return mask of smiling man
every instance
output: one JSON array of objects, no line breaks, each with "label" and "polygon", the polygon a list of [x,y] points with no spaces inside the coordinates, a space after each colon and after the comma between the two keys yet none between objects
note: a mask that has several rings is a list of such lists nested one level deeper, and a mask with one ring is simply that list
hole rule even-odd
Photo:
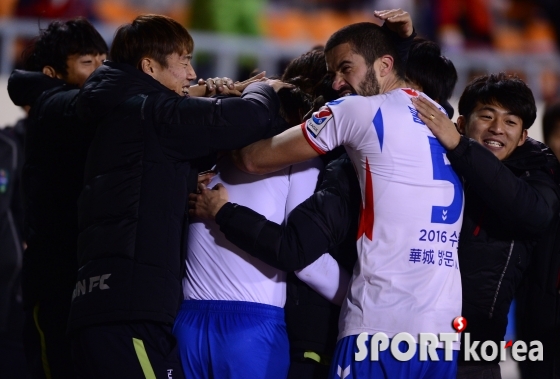
[{"label": "smiling man", "polygon": [[25,155],[22,176],[22,189],[25,210],[24,239],[28,245],[23,257],[22,278],[22,288],[26,319],[24,333],[27,361],[33,378],[71,378],[75,377],[66,329],[71,297],[77,270],[77,203],[83,180],[83,173],[88,146],[92,138],[91,127],[76,115],[75,104],[79,89],[106,57],[108,48],[102,37],[88,21],[81,17],[63,22],[57,21],[50,23],[31,44],[26,51],[24,64],[26,71],[15,70],[11,75],[8,86],[9,95],[16,105],[31,107],[25,137]]},{"label": "smiling man", "polygon": [[[90,120],[95,128],[95,136],[86,161],[83,190],[78,203],[79,215],[78,274],[73,295],[69,325],[78,370],[82,378],[182,378],[183,374],[171,329],[181,300],[188,227],[188,194],[196,188],[198,172],[195,159],[204,157],[218,150],[239,148],[263,137],[275,123],[280,101],[275,91],[287,85],[277,81],[236,84],[232,91],[243,91],[242,97],[220,98],[192,97],[194,90],[189,83],[197,77],[191,63],[194,43],[189,33],[181,24],[165,16],[143,15],[118,29],[110,51],[111,58],[87,80],[77,100],[78,113],[85,120]],[[207,86],[200,86],[204,95]]]},{"label": "smiling man", "polygon": [[[463,290],[462,314],[468,321],[466,332],[470,337],[470,346],[474,347],[474,341],[493,341],[498,344],[504,339],[510,305],[530,263],[551,253],[542,247],[543,239],[555,238],[560,206],[560,189],[553,175],[559,172],[560,166],[549,148],[527,136],[527,130],[536,119],[536,106],[531,90],[519,78],[501,73],[476,78],[466,87],[459,101],[459,116],[456,129],[452,122],[438,113],[436,108],[427,100],[420,98],[413,100],[421,118],[447,150],[447,157],[456,171],[465,180],[465,213],[458,249]],[[482,358],[480,345],[473,349],[480,360],[465,361],[465,334],[464,332],[457,379],[500,378],[499,356],[486,361]],[[554,360],[552,349],[544,350],[545,362]],[[553,275],[551,287],[556,286],[557,272]],[[536,297],[544,296],[544,289],[542,293],[535,293]],[[485,352],[491,355],[491,349]]]}]

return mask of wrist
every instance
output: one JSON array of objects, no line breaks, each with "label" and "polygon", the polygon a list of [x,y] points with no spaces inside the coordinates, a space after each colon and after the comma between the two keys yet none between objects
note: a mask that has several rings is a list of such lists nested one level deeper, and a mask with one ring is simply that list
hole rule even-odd
[{"label": "wrist", "polygon": [[220,199],[214,206],[212,209],[211,213],[213,218],[217,218],[216,217],[217,214],[228,201],[226,200]]},{"label": "wrist", "polygon": [[461,140],[461,136],[458,132],[457,134],[453,136],[453,137],[447,145],[446,148],[449,152],[449,150],[454,150],[459,144]]},{"label": "wrist", "polygon": [[206,94],[206,85],[193,85],[195,86],[190,86],[188,92],[189,96],[194,97],[204,97]]},{"label": "wrist", "polygon": [[228,202],[222,206],[215,216],[215,221],[218,225],[227,224],[228,221],[231,216],[234,212],[236,205],[236,204]]}]

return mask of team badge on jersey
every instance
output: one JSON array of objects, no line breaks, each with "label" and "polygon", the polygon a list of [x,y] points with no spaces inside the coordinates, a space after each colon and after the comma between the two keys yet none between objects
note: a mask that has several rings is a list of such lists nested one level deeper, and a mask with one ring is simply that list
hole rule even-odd
[{"label": "team badge on jersey", "polygon": [[319,134],[326,124],[333,116],[331,110],[327,107],[323,107],[316,112],[314,112],[312,116],[306,123],[307,130],[315,137]]}]

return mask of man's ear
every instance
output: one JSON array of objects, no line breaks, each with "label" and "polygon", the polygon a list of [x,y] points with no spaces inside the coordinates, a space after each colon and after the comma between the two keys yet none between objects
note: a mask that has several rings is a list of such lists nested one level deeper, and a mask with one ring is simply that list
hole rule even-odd
[{"label": "man's ear", "polygon": [[141,70],[145,73],[153,77],[154,77],[155,73],[155,61],[150,58],[142,58],[139,65],[140,65]]},{"label": "man's ear", "polygon": [[524,144],[528,136],[528,129],[523,128],[522,133],[519,141],[517,145],[518,146],[520,146]]},{"label": "man's ear", "polygon": [[383,77],[389,74],[393,70],[394,62],[394,58],[389,55],[385,55],[379,58],[379,73],[380,77]]},{"label": "man's ear", "polygon": [[466,118],[462,115],[460,115],[457,119],[456,126],[457,124],[457,128],[460,134],[465,135],[466,123],[467,123]]},{"label": "man's ear", "polygon": [[42,70],[43,74],[44,74],[52,78],[55,78],[62,79],[62,75],[56,72],[56,70],[51,66],[47,66],[49,65],[45,66],[44,66]]}]

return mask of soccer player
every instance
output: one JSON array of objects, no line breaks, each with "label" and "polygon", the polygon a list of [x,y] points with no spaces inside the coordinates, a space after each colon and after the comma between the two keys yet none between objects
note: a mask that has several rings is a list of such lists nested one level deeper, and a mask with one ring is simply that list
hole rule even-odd
[{"label": "soccer player", "polygon": [[[285,379],[290,365],[289,347],[283,308],[286,301],[286,272],[270,266],[240,249],[225,239],[215,223],[207,220],[194,219],[190,226],[188,248],[186,260],[186,276],[183,282],[184,301],[174,327],[186,377],[255,378]],[[262,176],[248,174],[236,168],[228,154],[219,159],[215,169],[217,173],[210,183],[210,187],[219,182],[227,187],[234,201],[261,212],[278,223],[282,223],[294,207],[314,192],[322,165],[321,160],[317,158]],[[296,273],[299,278],[330,300],[340,305],[345,295],[349,277],[329,254],[325,254],[312,264]],[[307,113],[311,105],[305,92],[284,90],[279,93],[282,103],[281,112],[290,124],[301,122],[300,115]],[[316,63],[313,52],[294,59],[287,68],[281,80],[289,81],[288,73],[297,78]]]},{"label": "soccer player", "polygon": [[88,79],[78,97],[76,106],[81,117],[91,121],[95,127],[95,135],[86,160],[83,189],[78,204],[79,214],[78,277],[73,295],[69,321],[73,350],[79,374],[85,378],[126,378],[130,377],[181,378],[183,374],[176,348],[176,340],[171,331],[181,298],[188,227],[188,194],[196,188],[198,172],[195,160],[218,150],[238,148],[261,138],[275,125],[279,104],[276,91],[288,86],[278,80],[256,83],[240,83],[233,88],[244,92],[240,98],[193,98],[190,83],[196,77],[191,61],[194,44],[190,35],[184,27],[166,16],[143,15],[118,29],[111,47],[111,58]]},{"label": "soccer player", "polygon": [[83,173],[88,147],[92,138],[92,130],[87,121],[80,120],[74,106],[79,90],[90,75],[106,57],[108,48],[102,37],[88,21],[81,17],[63,22],[57,21],[50,23],[33,42],[25,56],[25,71],[14,70],[10,78],[8,89],[11,98],[16,105],[31,106],[27,124],[22,182],[24,206],[24,239],[28,245],[23,257],[22,278],[22,289],[25,312],[24,339],[28,365],[33,378],[75,378],[69,339],[66,333],[71,297],[78,267],[77,258],[77,201],[83,184]]},{"label": "soccer player", "polygon": [[[330,375],[334,377],[350,372],[354,377],[382,377],[454,378],[456,367],[456,351],[452,362],[443,361],[443,349],[437,349],[439,362],[420,362],[417,354],[410,362],[399,362],[387,351],[381,354],[378,361],[354,361],[358,334],[365,332],[371,335],[382,331],[391,338],[399,332],[408,332],[416,339],[421,332],[453,332],[451,321],[461,312],[461,289],[456,251],[457,245],[453,238],[458,236],[462,217],[463,195],[459,179],[444,160],[444,150],[418,116],[410,101],[418,92],[405,88],[401,64],[394,48],[381,28],[373,24],[362,23],[348,26],[335,33],[328,41],[325,50],[328,68],[334,75],[333,88],[348,94],[354,92],[368,97],[348,96],[329,103],[305,123],[268,140],[260,141],[238,152],[239,165],[248,171],[264,173],[294,162],[321,155],[339,145],[344,145],[357,170],[362,196],[362,207],[357,239],[358,257],[348,295],[342,307],[339,339]],[[324,244],[309,243],[305,247],[319,251],[325,248]],[[333,238],[329,229],[325,227],[324,234]],[[228,210],[224,208],[222,217],[228,218]],[[311,255],[301,257],[304,264]],[[272,257],[271,262],[283,261]],[[455,343],[454,351],[460,347]]]}]

